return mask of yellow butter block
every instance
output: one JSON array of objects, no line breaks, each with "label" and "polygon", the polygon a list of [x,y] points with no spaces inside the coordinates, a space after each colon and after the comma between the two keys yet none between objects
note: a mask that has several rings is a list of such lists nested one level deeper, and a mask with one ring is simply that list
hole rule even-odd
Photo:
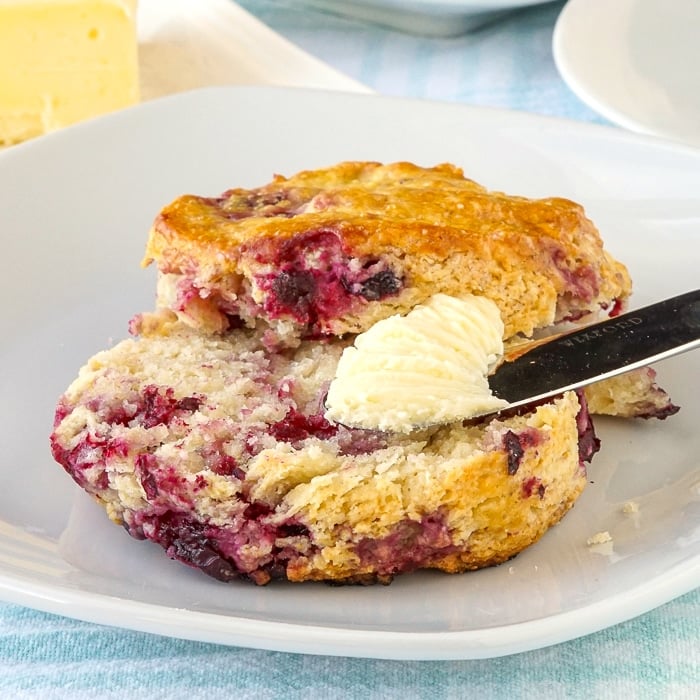
[{"label": "yellow butter block", "polygon": [[0,0],[0,146],[19,142],[85,119],[133,104],[138,101],[138,54],[136,30],[136,0]]}]

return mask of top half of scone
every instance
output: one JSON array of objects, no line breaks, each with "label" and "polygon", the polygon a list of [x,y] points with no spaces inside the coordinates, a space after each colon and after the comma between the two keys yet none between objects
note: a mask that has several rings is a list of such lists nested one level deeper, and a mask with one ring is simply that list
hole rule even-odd
[{"label": "top half of scone", "polygon": [[628,270],[605,250],[599,233],[580,205],[562,198],[532,199],[492,192],[464,176],[459,168],[445,164],[427,168],[408,163],[345,162],[325,169],[301,172],[291,177],[276,176],[269,184],[253,189],[231,189],[219,197],[181,196],[163,209],[152,226],[144,263],[156,262],[159,272],[159,305],[176,313],[180,321],[206,332],[222,332],[241,325],[269,324],[275,343],[294,344],[300,339],[362,332],[382,318],[407,311],[438,292],[458,297],[470,294],[489,297],[499,306],[507,339],[557,322],[617,311],[629,295],[631,286]]}]

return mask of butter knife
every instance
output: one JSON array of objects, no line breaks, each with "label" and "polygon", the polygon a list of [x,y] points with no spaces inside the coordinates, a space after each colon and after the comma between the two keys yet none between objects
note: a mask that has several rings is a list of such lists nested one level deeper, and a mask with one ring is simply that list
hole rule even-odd
[{"label": "butter knife", "polygon": [[511,361],[504,361],[489,378],[489,385],[494,395],[509,402],[508,409],[534,402],[674,356],[700,347],[700,290],[695,290],[595,323],[540,344]]}]

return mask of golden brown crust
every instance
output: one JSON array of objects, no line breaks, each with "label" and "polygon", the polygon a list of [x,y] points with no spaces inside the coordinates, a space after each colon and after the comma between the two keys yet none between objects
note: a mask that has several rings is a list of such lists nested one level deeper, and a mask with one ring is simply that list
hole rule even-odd
[{"label": "golden brown crust", "polygon": [[[302,172],[289,178],[278,176],[268,185],[252,190],[231,189],[220,200],[189,195],[179,197],[163,209],[156,220],[146,254],[146,261],[161,260],[171,267],[170,254],[191,262],[190,266],[213,264],[223,273],[235,272],[237,259],[245,245],[267,238],[288,239],[314,228],[339,226],[344,242],[359,254],[373,254],[390,250],[400,250],[409,255],[427,255],[439,261],[458,253],[469,253],[482,256],[485,248],[493,246],[508,258],[511,252],[536,257],[540,252],[531,242],[546,237],[571,249],[577,245],[575,238],[594,238],[589,243],[600,242],[597,232],[579,205],[562,198],[530,199],[493,192],[464,177],[461,170],[448,164],[425,169],[408,163],[389,164],[345,162],[330,168]],[[258,203],[246,218],[240,218],[250,209],[251,191]],[[300,211],[287,219],[287,206]],[[284,216],[275,216],[274,211],[282,211]]]},{"label": "golden brown crust", "polygon": [[311,232],[326,232],[337,238],[345,255],[361,261],[383,259],[402,281],[402,289],[382,300],[357,299],[352,309],[344,308],[337,318],[322,319],[313,332],[336,334],[363,331],[378,319],[405,310],[439,292],[457,296],[473,293],[491,297],[501,308],[508,335],[531,332],[562,317],[608,306],[628,296],[631,286],[627,270],[604,250],[600,235],[579,204],[561,198],[529,199],[486,190],[449,163],[426,169],[406,162],[388,164],[348,162],[324,169],[302,172],[288,178],[277,175],[270,184],[251,190],[233,189],[216,199],[185,195],[164,208],[151,229],[144,264],[155,261],[162,272],[190,278],[208,297],[224,288],[230,299],[248,295],[264,305],[262,291],[255,287],[256,276],[279,265],[278,253],[287,241],[301,241]]}]

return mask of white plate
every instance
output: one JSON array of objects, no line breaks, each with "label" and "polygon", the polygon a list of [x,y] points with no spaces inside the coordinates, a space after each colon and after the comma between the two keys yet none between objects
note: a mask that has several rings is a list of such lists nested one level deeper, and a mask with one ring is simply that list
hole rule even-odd
[{"label": "white plate", "polygon": [[230,0],[139,0],[138,7],[139,60],[142,98],[146,100],[165,95],[203,87],[236,84],[278,85],[369,92],[369,89],[306,53],[269,28]]},{"label": "white plate", "polygon": [[[153,307],[154,273],[139,266],[149,225],[161,206],[183,192],[216,194],[232,186],[254,186],[268,181],[271,175],[327,165],[345,159],[411,160],[425,165],[450,160],[488,186],[533,196],[559,194],[582,201],[603,231],[611,250],[628,262],[638,285],[634,303],[642,304],[698,286],[700,153],[607,128],[458,105],[315,91],[241,87],[202,90],[159,100],[68,129],[0,153],[0,295],[4,328],[0,346],[0,433],[2,481],[0,492],[0,592],[7,600],[92,621],[194,639],[296,652],[410,659],[470,658],[502,655],[567,640],[635,616],[695,587],[700,579],[700,434],[698,430],[700,353],[690,353],[662,364],[659,375],[684,410],[666,422],[598,422],[604,448],[590,467],[590,485],[573,511],[540,542],[506,565],[462,576],[424,573],[401,576],[390,586],[333,588],[322,585],[219,583],[166,558],[159,546],[130,539],[51,460],[47,441],[56,399],[91,353],[126,335],[126,322],[134,312]],[[589,549],[585,540],[602,529],[612,533],[613,545]],[[636,518],[621,512],[628,499],[641,506]]]},{"label": "white plate", "polygon": [[492,20],[508,10],[543,3],[547,0],[296,0],[310,5],[416,34],[439,36],[455,36],[476,28]]},{"label": "white plate", "polygon": [[556,64],[563,78],[580,99],[609,120],[632,130],[700,145],[700,1],[689,0],[569,0],[558,19],[553,38],[553,49]]}]

